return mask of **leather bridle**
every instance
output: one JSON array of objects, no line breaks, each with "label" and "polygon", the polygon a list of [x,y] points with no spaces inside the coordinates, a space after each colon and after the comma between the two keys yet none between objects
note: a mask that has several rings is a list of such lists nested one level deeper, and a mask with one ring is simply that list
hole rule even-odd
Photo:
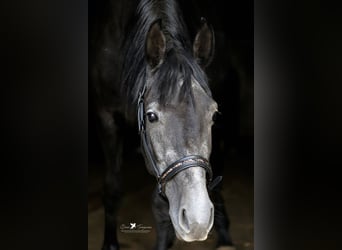
[{"label": "leather bridle", "polygon": [[150,148],[147,141],[146,133],[145,114],[144,99],[144,95],[146,91],[146,83],[139,94],[138,103],[137,113],[139,132],[141,139],[141,144],[145,158],[152,167],[155,175],[157,179],[158,186],[158,190],[159,194],[165,197],[165,187],[166,183],[172,179],[176,175],[180,172],[189,168],[194,167],[201,167],[206,170],[207,176],[208,187],[211,191],[222,179],[222,176],[217,176],[214,181],[212,180],[213,176],[212,170],[209,161],[201,156],[197,155],[192,155],[186,156],[174,162],[170,165],[161,173],[158,168]]}]

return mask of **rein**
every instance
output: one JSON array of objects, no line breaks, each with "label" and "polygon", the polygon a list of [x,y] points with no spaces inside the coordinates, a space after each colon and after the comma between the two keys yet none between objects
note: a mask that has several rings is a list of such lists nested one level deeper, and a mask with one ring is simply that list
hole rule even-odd
[{"label": "rein", "polygon": [[158,187],[158,193],[166,198],[165,191],[165,187],[166,183],[172,179],[176,175],[180,172],[189,168],[194,167],[200,167],[204,168],[207,174],[208,180],[208,189],[212,190],[222,179],[222,176],[218,176],[212,181],[213,175],[212,170],[210,164],[208,160],[198,155],[192,155],[186,156],[174,162],[170,165],[161,173],[158,168],[152,153],[148,145],[146,134],[145,113],[144,99],[144,95],[146,91],[146,83],[143,88],[139,93],[137,114],[138,122],[139,132],[141,139],[141,143],[145,157],[152,167],[155,175],[157,179]]}]

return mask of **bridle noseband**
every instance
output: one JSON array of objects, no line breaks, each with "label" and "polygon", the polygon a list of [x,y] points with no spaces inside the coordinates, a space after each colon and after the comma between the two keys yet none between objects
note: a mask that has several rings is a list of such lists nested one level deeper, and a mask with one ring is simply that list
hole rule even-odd
[{"label": "bridle noseband", "polygon": [[143,88],[139,93],[137,113],[139,132],[141,139],[141,143],[143,150],[144,155],[146,159],[151,165],[153,169],[155,175],[157,179],[158,187],[158,193],[165,197],[165,187],[166,183],[172,179],[176,175],[180,172],[189,168],[194,167],[200,167],[204,168],[207,174],[208,179],[208,188],[212,189],[222,180],[222,176],[216,177],[214,181],[212,181],[213,175],[212,170],[210,164],[208,160],[198,155],[192,155],[186,156],[174,162],[170,165],[161,173],[160,173],[148,144],[146,134],[145,114],[144,99],[144,95],[146,91],[146,83]]}]

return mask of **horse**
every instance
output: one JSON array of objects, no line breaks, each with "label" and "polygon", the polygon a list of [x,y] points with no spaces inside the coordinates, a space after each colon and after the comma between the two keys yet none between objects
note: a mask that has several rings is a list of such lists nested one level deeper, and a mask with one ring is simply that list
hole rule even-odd
[{"label": "horse", "polygon": [[213,29],[204,17],[200,21],[200,26],[192,44],[179,3],[174,0],[142,0],[136,1],[114,0],[90,5],[95,13],[91,22],[89,53],[90,61],[90,92],[93,96],[100,125],[100,135],[106,160],[106,171],[103,200],[105,212],[105,224],[102,250],[112,250],[120,248],[117,236],[117,214],[122,194],[121,185],[122,146],[124,140],[122,130],[122,120],[137,125],[141,140],[141,145],[147,171],[156,178],[156,188],[153,194],[152,209],[156,222],[157,238],[155,249],[165,250],[171,247],[175,238],[188,242],[206,240],[214,224],[218,234],[217,246],[233,246],[229,231],[229,221],[225,212],[219,187],[221,177],[214,174],[210,162],[212,146],[212,128],[215,118],[219,113],[218,106],[212,95],[208,78],[205,71],[213,59],[215,42]]}]

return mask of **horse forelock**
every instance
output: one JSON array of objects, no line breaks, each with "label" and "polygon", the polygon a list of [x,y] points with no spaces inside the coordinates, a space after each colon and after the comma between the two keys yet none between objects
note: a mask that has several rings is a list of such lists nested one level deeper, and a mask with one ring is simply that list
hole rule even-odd
[{"label": "horse forelock", "polygon": [[[211,95],[206,76],[202,69],[197,63],[193,57],[190,44],[190,40],[182,18],[182,15],[175,1],[165,0],[144,0],[139,3],[136,15],[136,24],[125,43],[125,57],[122,76],[122,86],[123,94],[127,97],[126,102],[127,106],[135,107],[141,90],[147,81],[151,80],[151,88],[155,88],[159,102],[165,104],[175,97],[174,93],[179,93],[180,100],[193,100],[192,86],[192,79],[196,80],[209,96]],[[145,43],[147,34],[151,24],[157,19],[161,19],[163,33],[164,33],[167,40],[167,44],[165,57],[162,63],[153,73],[153,79],[148,78],[152,75],[147,73],[148,69],[148,64],[145,57]],[[178,85],[182,79],[182,86]]]}]

